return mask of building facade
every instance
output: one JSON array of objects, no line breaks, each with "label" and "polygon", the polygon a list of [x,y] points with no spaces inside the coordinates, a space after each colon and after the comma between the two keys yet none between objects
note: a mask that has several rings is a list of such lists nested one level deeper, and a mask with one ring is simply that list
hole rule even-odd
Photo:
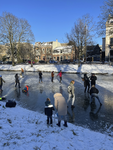
[{"label": "building facade", "polygon": [[61,61],[65,59],[68,59],[72,61],[75,59],[75,55],[74,46],[69,46],[65,43],[62,43],[58,42],[58,40],[50,42],[46,42],[40,43],[42,42],[36,42],[34,47],[36,55],[36,58],[38,61],[43,60],[48,62],[48,61],[52,59],[52,60]]},{"label": "building facade", "polygon": [[103,58],[105,54],[105,60],[108,61],[113,61],[113,16],[110,15],[109,14],[108,19],[106,23],[106,37],[102,39],[102,52]]}]

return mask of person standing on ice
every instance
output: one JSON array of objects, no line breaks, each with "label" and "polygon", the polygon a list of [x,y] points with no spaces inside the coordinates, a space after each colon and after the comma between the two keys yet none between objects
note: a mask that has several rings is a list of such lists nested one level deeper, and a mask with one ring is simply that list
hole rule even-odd
[{"label": "person standing on ice", "polygon": [[39,84],[41,80],[42,83],[42,73],[43,72],[39,71]]},{"label": "person standing on ice", "polygon": [[90,78],[91,82],[91,86],[96,84],[97,77],[96,77],[94,73],[92,73]]},{"label": "person standing on ice", "polygon": [[21,72],[22,78],[24,76],[24,72],[23,68],[21,68]]},{"label": "person standing on ice", "polygon": [[59,74],[57,76],[61,77],[60,78],[60,84],[62,80],[62,71],[60,70]]},{"label": "person standing on ice", "polygon": [[59,126],[60,128],[61,124],[61,117],[63,117],[64,123],[63,125],[66,127],[67,127],[67,104],[64,97],[63,97],[61,93],[57,93],[55,94],[54,95],[54,101],[55,109],[57,110],[58,114],[58,121],[57,126]]},{"label": "person standing on ice", "polygon": [[84,86],[85,88],[84,93],[86,93],[86,90],[88,86],[88,88],[87,92],[89,93],[90,87],[90,81],[87,75],[88,74],[84,74],[84,79],[83,77],[84,82]]},{"label": "person standing on ice", "polygon": [[0,75],[0,94],[2,91],[2,87],[4,81],[4,83],[6,82],[2,79],[2,75]]},{"label": "person standing on ice", "polygon": [[72,108],[76,107],[74,106],[75,98],[75,89],[74,85],[75,81],[73,79],[70,83],[69,87],[68,85],[68,90],[69,96],[67,101],[67,105],[71,100],[72,102],[71,108]]},{"label": "person standing on ice", "polygon": [[53,82],[54,76],[54,71],[52,71],[51,76],[51,82]]},{"label": "person standing on ice", "polygon": [[18,83],[18,87],[21,88],[20,86],[19,77],[17,73],[15,76],[15,87],[16,87]]},{"label": "person standing on ice", "polygon": [[94,86],[96,85],[92,85],[91,89],[90,90],[91,99],[91,103],[92,105],[93,98],[97,98],[101,106],[103,104],[101,103],[99,97],[98,96],[99,90]]}]

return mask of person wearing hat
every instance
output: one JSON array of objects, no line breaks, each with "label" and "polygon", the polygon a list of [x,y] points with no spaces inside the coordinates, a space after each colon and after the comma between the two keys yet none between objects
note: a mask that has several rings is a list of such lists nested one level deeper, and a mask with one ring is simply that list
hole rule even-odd
[{"label": "person wearing hat", "polygon": [[4,81],[4,83],[6,82],[2,79],[2,75],[0,75],[0,94],[2,91],[2,87]]},{"label": "person wearing hat", "polygon": [[63,117],[64,121],[64,126],[67,127],[67,115],[66,117],[67,113],[67,104],[64,97],[63,97],[61,93],[57,93],[55,94],[54,95],[54,101],[55,109],[57,110],[58,114],[58,121],[57,126],[61,127],[59,126],[61,126],[61,117]]}]

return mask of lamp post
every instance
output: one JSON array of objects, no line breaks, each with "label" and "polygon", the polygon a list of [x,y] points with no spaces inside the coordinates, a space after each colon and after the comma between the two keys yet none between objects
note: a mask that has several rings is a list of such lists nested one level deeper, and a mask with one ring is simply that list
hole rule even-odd
[{"label": "lamp post", "polygon": [[109,64],[110,62],[110,54],[111,46],[109,44],[108,48],[109,46]]}]

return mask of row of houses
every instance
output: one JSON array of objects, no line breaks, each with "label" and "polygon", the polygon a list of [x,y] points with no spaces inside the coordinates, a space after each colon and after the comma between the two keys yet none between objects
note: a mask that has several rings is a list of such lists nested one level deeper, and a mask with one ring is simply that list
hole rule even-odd
[{"label": "row of houses", "polygon": [[[75,49],[73,45],[69,45],[66,43],[62,43],[58,42],[58,40],[50,42],[46,42],[40,43],[42,42],[36,42],[34,46],[33,49],[35,57],[34,57],[36,61],[45,60],[43,61],[48,61],[52,59],[53,60],[57,61],[61,61],[67,59],[71,61],[76,60],[77,58],[77,51],[75,54]],[[97,45],[89,46],[87,46],[87,60],[90,61],[100,61],[101,59],[101,49],[98,44]],[[7,59],[10,60],[11,60],[11,54],[9,52],[10,47],[9,44],[4,44],[6,45],[0,45],[0,51],[1,55],[0,56],[0,61],[5,55]],[[29,59],[29,58],[26,54],[26,58],[24,55],[24,59]],[[25,47],[25,42],[24,45]],[[81,58],[82,60],[82,57]],[[16,58],[15,59],[16,61]]]},{"label": "row of houses", "polygon": [[[77,53],[75,53],[75,49],[73,45],[68,45],[68,43],[61,43],[56,40],[57,41],[47,42],[36,42],[33,47],[34,55],[35,53],[35,60],[39,61],[42,60],[48,61],[51,59],[58,61],[63,61],[61,60],[67,59],[72,61],[77,59]],[[106,37],[104,38],[102,38],[102,46],[99,46],[99,44],[95,45],[87,46],[86,51],[87,60],[90,61],[102,61],[104,60],[109,61],[113,61],[113,16],[109,15],[108,19],[106,23]],[[10,48],[8,44],[4,44],[6,45],[0,45],[0,60],[2,60],[3,56],[6,56],[7,59],[11,59],[11,54],[10,56],[9,50]],[[26,55],[26,59],[30,59],[27,57]],[[83,58],[82,56],[81,58]]]},{"label": "row of houses", "polygon": [[34,48],[36,54],[36,58],[38,61],[42,60],[49,61],[50,59],[58,61],[61,61],[65,59],[68,59],[72,61],[75,59],[75,50],[73,45],[70,45],[70,46],[66,43],[62,43],[58,42],[58,40],[50,42],[46,42],[40,43],[42,42],[37,42],[35,43]]}]

